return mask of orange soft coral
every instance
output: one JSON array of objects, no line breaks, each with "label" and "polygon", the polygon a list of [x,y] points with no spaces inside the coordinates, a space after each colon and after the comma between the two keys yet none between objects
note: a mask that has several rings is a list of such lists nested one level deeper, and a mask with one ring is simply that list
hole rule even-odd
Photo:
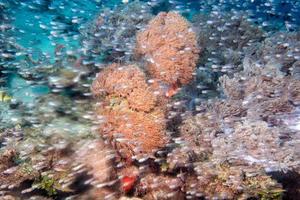
[{"label": "orange soft coral", "polygon": [[109,95],[117,97],[121,97],[126,98],[131,108],[136,110],[143,111],[148,111],[154,108],[157,100],[153,90],[148,86],[146,82],[146,78],[142,70],[140,70],[137,66],[133,65],[123,66],[116,64],[112,64],[104,69],[97,77],[92,86],[92,93],[96,96],[102,96]]},{"label": "orange soft coral", "polygon": [[195,69],[199,51],[197,44],[196,34],[192,30],[189,23],[180,15],[174,12],[170,12],[168,13],[162,12],[151,21],[150,22],[146,30],[145,30],[137,34],[137,42],[136,53],[145,57],[147,61],[147,71],[155,78],[171,85],[181,85],[189,83],[193,77],[193,73]]},{"label": "orange soft coral", "polygon": [[100,126],[100,130],[103,137],[107,138],[123,158],[129,159],[138,155],[151,155],[152,153],[165,145],[167,141],[165,135],[166,127],[165,112],[167,108],[167,99],[176,93],[180,85],[187,84],[192,79],[198,57],[198,51],[196,36],[190,27],[189,23],[181,16],[173,11],[169,13],[161,13],[151,21],[148,27],[145,31],[139,33],[137,37],[137,54],[144,56],[147,61],[146,69],[153,79],[151,86],[146,81],[146,77],[142,70],[134,65],[123,66],[118,64],[113,64],[104,69],[97,77],[92,86],[92,93],[96,96],[102,96],[103,102],[98,109],[98,115],[102,115],[104,121]]},{"label": "orange soft coral", "polygon": [[149,113],[141,112],[134,111],[130,109],[126,100],[122,100],[117,98],[112,98],[108,103],[111,105],[103,105],[98,109],[98,113],[104,117],[105,121],[100,125],[100,129],[101,133],[118,151],[122,158],[130,159],[133,156],[148,154],[152,154],[152,153],[165,145],[166,141],[164,138],[165,126],[164,112],[159,108],[154,110]]},{"label": "orange soft coral", "polygon": [[159,148],[164,146],[166,142],[165,138],[165,127],[166,129],[165,114],[166,106],[158,99],[160,94],[155,94],[156,90],[154,87],[147,84],[145,75],[141,69],[134,65],[123,66],[115,64],[112,64],[103,70],[97,77],[92,86],[92,91],[95,96],[102,96],[103,101],[97,109],[98,116],[102,116],[104,120],[100,125],[100,129],[101,135],[105,138],[115,147],[122,158],[129,159],[133,156],[142,155],[149,155]]}]

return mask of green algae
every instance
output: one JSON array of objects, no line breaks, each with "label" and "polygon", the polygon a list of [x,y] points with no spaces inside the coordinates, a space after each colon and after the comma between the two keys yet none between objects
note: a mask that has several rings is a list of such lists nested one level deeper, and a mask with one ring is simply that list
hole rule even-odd
[{"label": "green algae", "polygon": [[57,189],[55,188],[55,184],[57,184],[56,180],[53,178],[47,175],[44,175],[42,176],[38,179],[34,185],[37,187],[35,188],[41,189],[46,191],[49,196],[53,196],[57,195]]}]

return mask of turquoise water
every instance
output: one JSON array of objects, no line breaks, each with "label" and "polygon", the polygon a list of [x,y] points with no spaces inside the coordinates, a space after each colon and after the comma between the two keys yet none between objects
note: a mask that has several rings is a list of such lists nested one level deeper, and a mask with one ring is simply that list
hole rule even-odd
[{"label": "turquoise water", "polygon": [[[185,0],[140,0],[0,0],[0,199],[194,199],[299,199],[300,146],[300,2],[296,0]],[[183,21],[163,21],[157,29],[158,33],[150,43],[151,32],[142,40],[137,39],[142,32],[149,29],[152,20],[163,12],[177,12]],[[137,72],[131,70],[127,78],[114,74],[127,72],[131,65],[137,66]],[[112,64],[119,67],[105,74]],[[144,152],[147,145],[154,146],[160,146]],[[157,98],[156,102],[148,110],[152,98]],[[183,30],[181,22],[187,26],[189,30]],[[190,32],[196,38],[188,40]],[[162,133],[155,142],[157,131]],[[125,153],[130,148],[130,157]],[[167,40],[170,35],[177,37]],[[154,91],[149,95],[144,91]],[[156,67],[150,69],[151,63]],[[180,65],[176,61],[185,63]]]}]

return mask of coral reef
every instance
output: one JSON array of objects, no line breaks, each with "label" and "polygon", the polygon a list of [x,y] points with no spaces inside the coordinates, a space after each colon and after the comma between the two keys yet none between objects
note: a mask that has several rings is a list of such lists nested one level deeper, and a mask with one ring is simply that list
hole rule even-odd
[{"label": "coral reef", "polygon": [[183,199],[184,195],[182,191],[181,192],[181,187],[183,187],[183,182],[179,179],[181,178],[172,178],[165,176],[161,176],[154,174],[149,174],[142,178],[141,177],[140,183],[136,186],[138,194],[144,194],[146,195],[142,198],[146,200],[159,199]]},{"label": "coral reef", "polygon": [[188,198],[198,198],[202,197],[210,199],[216,198],[219,199],[234,199],[239,198],[243,199],[252,198],[263,198],[268,199],[272,198],[276,199],[280,199],[283,193],[283,191],[280,184],[279,184],[269,176],[257,169],[252,172],[253,168],[248,167],[240,165],[241,166],[231,166],[225,163],[217,165],[213,165],[212,163],[203,163],[195,167],[197,177],[193,176],[187,177],[186,184],[186,192]]},{"label": "coral reef", "polygon": [[233,11],[225,12],[215,11],[208,14],[198,14],[193,17],[192,22],[195,31],[198,37],[197,39],[198,45],[201,49],[200,56],[196,78],[196,82],[205,88],[211,88],[212,90],[216,90],[218,86],[218,78],[224,74],[228,74],[231,75],[242,70],[244,57],[254,52],[266,37],[267,33],[263,31],[254,24],[248,21],[249,18],[245,12]]},{"label": "coral reef", "polygon": [[1,168],[0,180],[2,188],[2,189],[6,188],[10,189],[21,186],[19,185],[26,180],[33,180],[36,176],[37,178],[38,174],[32,170],[25,170],[29,167],[25,164],[17,166],[15,165],[17,154],[15,150],[10,149],[6,149],[1,155]]},{"label": "coral reef", "polygon": [[96,18],[87,28],[82,30],[82,41],[83,46],[87,48],[90,53],[86,55],[94,55],[97,57],[102,56],[105,61],[118,62],[124,62],[128,61],[133,60],[133,56],[134,52],[136,37],[136,32],[143,28],[148,22],[152,17],[150,6],[145,3],[141,1],[133,1],[124,6],[120,6],[113,10],[106,9],[102,11],[100,15],[96,17]]},{"label": "coral reef", "polygon": [[145,69],[149,72],[152,77],[157,79],[170,85],[176,85],[180,86],[189,83],[193,77],[193,73],[195,70],[198,58],[199,49],[197,45],[197,38],[190,25],[187,20],[183,18],[180,14],[173,12],[165,13],[163,12],[158,14],[155,18],[150,21],[146,29],[137,34],[137,43],[136,52],[137,54],[145,57],[146,63]]},{"label": "coral reef", "polygon": [[106,145],[105,145],[103,141],[98,139],[88,140],[78,143],[77,146],[79,147],[73,156],[76,160],[76,164],[73,169],[75,173],[80,173],[81,175],[82,171],[87,171],[90,177],[85,182],[86,185],[93,186],[88,190],[85,193],[78,196],[78,199],[102,199],[106,198],[111,199],[117,199],[117,196],[119,196],[119,192],[115,189],[117,184],[119,183],[116,173],[115,164],[116,166],[115,159],[116,155],[114,151]]},{"label": "coral reef", "polygon": [[202,50],[200,55],[201,57],[200,64],[205,66],[205,68],[211,68],[215,71],[226,73],[230,72],[231,73],[236,72],[242,69],[242,64],[245,53],[256,47],[258,42],[263,41],[266,36],[264,32],[252,23],[247,21],[247,17],[246,13],[240,12],[233,13],[233,12],[226,12],[222,13],[216,12],[212,12],[208,15],[202,14],[195,15],[192,21],[194,29],[198,36],[198,44]]},{"label": "coral reef", "polygon": [[[98,74],[92,85],[91,90],[95,96],[102,96],[104,100],[99,107],[97,111],[98,115],[103,119],[100,125],[100,131],[103,137],[108,139],[113,146],[118,149],[118,153],[124,158],[136,157],[139,154],[152,154],[161,147],[164,147],[167,141],[166,133],[166,123],[165,114],[167,107],[164,95],[169,98],[176,92],[176,88],[191,81],[195,69],[199,51],[196,42],[196,36],[187,21],[177,13],[171,12],[169,13],[161,13],[150,22],[145,30],[137,33],[137,43],[136,52],[139,56],[143,56],[149,61],[149,56],[156,61],[152,63],[147,63],[146,69],[152,79],[147,82],[147,78],[143,71],[136,66],[132,65],[125,66],[114,64],[107,67]],[[167,92],[163,93],[163,85],[161,82],[171,86]],[[163,66],[166,69],[162,71],[159,66]],[[163,36],[164,32],[168,34]],[[177,30],[180,26],[180,31]]]},{"label": "coral reef", "polygon": [[114,177],[113,166],[113,161],[115,157],[115,152],[109,148],[107,148],[103,142],[104,141],[98,140],[90,140],[92,141],[87,141],[83,144],[79,144],[77,145],[81,147],[76,151],[76,157],[78,157],[79,158],[75,161],[77,162],[86,165],[84,166],[90,169],[88,169],[89,173],[93,176],[93,180],[88,180],[94,184],[92,185],[98,185],[107,183],[109,186],[109,182],[113,180],[113,179],[117,177]]},{"label": "coral reef", "polygon": [[[180,179],[164,176],[159,177],[152,173],[156,169],[142,170],[138,170],[134,173],[134,165],[133,161],[138,161],[138,163],[143,163],[150,157],[159,162],[154,153],[166,146],[169,139],[167,133],[167,124],[166,113],[168,109],[168,98],[172,96],[176,91],[178,87],[191,81],[198,57],[198,49],[196,43],[196,36],[192,31],[188,22],[177,13],[161,13],[150,22],[147,29],[137,35],[137,54],[146,58],[153,55],[161,65],[165,66],[166,70],[159,74],[157,68],[150,67],[151,63],[147,63],[146,70],[150,76],[148,76],[136,65],[130,65],[112,64],[103,69],[97,76],[92,85],[91,89],[94,96],[100,100],[96,108],[96,113],[99,126],[99,131],[102,137],[110,143],[117,151],[121,158],[125,159],[126,163],[125,168],[119,172],[121,179],[121,190],[126,193],[133,191],[139,195],[146,199],[171,199],[175,197],[184,197],[183,192],[176,190],[184,184]],[[175,23],[180,25],[181,28],[180,35],[177,35]],[[160,37],[163,32],[170,34],[164,37]],[[163,166],[155,165],[163,170]],[[142,47],[149,44],[149,48]],[[171,54],[165,54],[165,50]],[[160,42],[155,40],[159,37]],[[170,46],[172,39],[174,43]]]},{"label": "coral reef", "polygon": [[119,151],[118,152],[125,158],[135,158],[131,156],[142,154],[141,157],[138,156],[137,158],[145,158],[148,154],[152,155],[157,149],[164,147],[167,141],[165,134],[165,124],[164,113],[157,109],[149,113],[132,112],[126,105],[115,105],[116,107],[120,106],[120,108],[112,108],[112,110],[99,110],[98,113],[104,117],[105,122],[99,126],[102,130],[104,137],[108,139]]},{"label": "coral reef", "polygon": [[[134,110],[148,112],[154,108],[157,102],[157,98],[154,94],[154,92],[151,87],[147,85],[146,81],[146,77],[142,70],[141,70],[135,65],[124,66],[116,64],[112,64],[104,69],[98,75],[93,83],[92,88],[92,93],[95,95],[103,95],[112,96],[124,98],[128,101],[130,108]],[[147,101],[144,100],[147,99]]]},{"label": "coral reef", "polygon": [[[300,59],[299,32],[287,32],[296,28],[299,24],[296,18],[300,7],[295,1],[269,2],[251,1],[247,2],[233,1],[165,1],[161,0],[145,1],[122,1],[122,5],[110,0],[94,1],[47,0],[35,1],[10,1],[4,0],[0,6],[0,199],[97,199],[101,200],[178,199],[299,199],[300,159]],[[289,31],[277,32],[281,28]]]},{"label": "coral reef", "polygon": [[[41,199],[45,196],[55,198],[59,195],[66,196],[76,195],[79,191],[84,194],[96,190],[102,199],[106,196],[113,194],[112,187],[117,181],[113,167],[113,161],[116,154],[104,144],[102,140],[97,139],[93,139],[93,136],[89,136],[90,133],[75,134],[71,137],[70,133],[64,133],[58,129],[50,135],[40,135],[44,131],[39,128],[15,128],[10,131],[17,133],[9,136],[17,138],[14,140],[10,138],[11,141],[4,146],[1,145],[0,154],[1,162],[0,169],[1,195],[21,197],[21,199],[26,199],[35,195]],[[17,132],[22,132],[24,137],[19,138]],[[79,181],[84,181],[79,185],[75,185]]]},{"label": "coral reef", "polygon": [[272,125],[280,125],[280,115],[295,113],[298,103],[299,93],[295,92],[299,90],[299,80],[294,79],[290,76],[283,76],[281,72],[278,69],[276,65],[268,65],[262,68],[261,68],[260,64],[251,63],[248,59],[245,59],[244,66],[244,72],[237,74],[231,79],[224,75],[220,80],[224,89],[225,95],[232,100],[241,100],[242,106],[247,109],[247,115],[253,119],[259,119],[267,122]]},{"label": "coral reef", "polygon": [[258,61],[262,65],[276,65],[281,72],[285,74],[291,74],[295,78],[299,79],[299,65],[300,55],[299,51],[300,45],[299,39],[300,39],[300,32],[276,32],[272,36],[265,39],[262,44],[250,57],[254,60]]},{"label": "coral reef", "polygon": [[32,130],[10,130],[13,131],[23,131],[24,137],[23,139],[19,139],[17,143],[9,143],[1,149],[3,152],[2,156],[5,156],[7,151],[10,149],[14,149],[14,154],[11,154],[10,163],[6,162],[5,164],[5,168],[2,168],[1,173],[1,182],[3,184],[0,191],[4,194],[9,194],[14,195],[18,194],[19,196],[26,195],[26,193],[30,193],[35,190],[38,189],[46,190],[50,195],[56,195],[56,187],[58,187],[57,181],[54,187],[54,178],[47,177],[45,173],[49,173],[48,170],[52,168],[58,160],[62,159],[64,154],[62,150],[63,148],[50,149],[48,145],[49,145],[50,141],[47,145],[44,140],[44,148],[41,146],[42,142],[40,137],[36,138],[27,135],[29,134],[33,134],[34,131]]},{"label": "coral reef", "polygon": [[262,66],[250,62],[247,57],[243,62],[244,70],[236,74],[231,78],[225,75],[220,78],[221,86],[225,94],[226,99],[215,99],[202,105],[199,113],[194,116],[186,114],[185,119],[180,127],[180,136],[174,140],[177,145],[167,156],[169,171],[187,170],[195,172],[197,177],[187,176],[186,187],[186,194],[192,198],[202,196],[206,198],[220,198],[233,199],[239,196],[245,198],[253,197],[266,199],[271,198],[276,198],[280,199],[283,194],[282,186],[271,177],[270,173],[283,171],[287,173],[290,171],[299,172],[299,154],[297,150],[299,145],[297,133],[298,129],[293,129],[291,125],[298,122],[289,122],[298,111],[298,94],[299,81],[289,76],[284,76],[277,70],[277,66]]},{"label": "coral reef", "polygon": [[227,136],[223,135],[218,137],[212,141],[212,145],[214,149],[212,157],[213,160],[227,160],[233,163],[236,162],[244,162],[250,165],[256,165],[264,168],[268,171],[292,170],[299,165],[295,147],[289,147],[292,145],[287,141],[286,143],[279,138],[284,137],[285,132],[283,132],[278,128],[272,128],[268,127],[267,123],[263,122],[253,122],[245,121],[245,122],[238,124],[234,127],[234,132]]},{"label": "coral reef", "polygon": [[104,69],[97,77],[93,83],[92,87],[92,91],[95,96],[102,96],[104,99],[97,109],[98,118],[103,118],[100,124],[100,132],[102,136],[110,141],[118,150],[122,157],[128,159],[137,154],[151,154],[156,150],[163,146],[166,142],[165,137],[165,129],[164,108],[158,105],[158,101],[151,87],[146,82],[146,78],[143,72],[135,65],[124,66],[113,64]]}]

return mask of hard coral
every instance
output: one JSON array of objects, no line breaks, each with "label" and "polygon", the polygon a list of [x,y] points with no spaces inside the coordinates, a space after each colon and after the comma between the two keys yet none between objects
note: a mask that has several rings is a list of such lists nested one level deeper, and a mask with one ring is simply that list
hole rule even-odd
[{"label": "hard coral", "polygon": [[212,158],[218,160],[220,159],[229,160],[232,162],[243,161],[250,164],[255,164],[259,165],[263,167],[277,170],[283,168],[288,167],[292,168],[298,164],[298,163],[293,160],[295,157],[295,153],[293,148],[286,148],[285,145],[281,139],[285,134],[278,128],[272,128],[267,126],[267,123],[263,122],[251,122],[247,121],[241,124],[237,124],[233,133],[228,135],[223,135],[215,139],[212,143],[214,150]]},{"label": "hard coral", "polygon": [[142,178],[141,178],[140,182],[137,186],[137,191],[141,194],[146,194],[143,198],[143,199],[148,200],[155,200],[162,199],[160,200],[184,199],[184,195],[182,191],[181,190],[182,185],[183,187],[183,183],[181,179],[176,177],[170,177],[161,175],[149,174]]},{"label": "hard coral", "polygon": [[36,169],[35,171],[34,169],[26,170],[28,167],[28,165],[24,163],[18,164],[18,152],[14,149],[5,149],[4,151],[0,150],[0,181],[1,185],[0,192],[2,194],[9,193],[9,190],[17,190],[16,188],[20,187],[25,182],[29,180],[33,180],[40,175],[39,174]]},{"label": "hard coral", "polygon": [[293,78],[299,79],[299,73],[296,72],[299,70],[298,64],[299,66],[299,59],[300,37],[300,32],[279,32],[274,34],[270,37],[266,38],[260,47],[251,56],[254,60],[258,60],[261,63],[265,65],[272,63],[276,63],[277,66],[280,71],[287,74],[291,74]]},{"label": "hard coral", "polygon": [[196,199],[201,197],[211,199],[236,199],[259,198],[263,199],[280,198],[283,193],[282,186],[276,182],[277,177],[271,177],[269,173],[284,171],[299,171],[299,154],[297,150],[299,145],[298,134],[300,128],[296,126],[299,122],[299,81],[290,75],[285,76],[277,70],[275,65],[261,66],[247,61],[243,62],[244,70],[230,78],[226,75],[221,78],[221,85],[226,98],[213,100],[201,104],[201,108],[195,116],[183,115],[183,122],[179,127],[180,136],[175,139],[176,147],[168,154],[166,159],[168,170],[174,173],[181,171],[193,172],[186,176],[184,190],[187,198]]},{"label": "hard coral", "polygon": [[203,197],[209,199],[238,199],[259,198],[262,192],[265,193],[273,193],[276,191],[282,194],[283,190],[281,189],[281,185],[272,179],[259,169],[254,170],[249,167],[240,165],[241,166],[231,166],[226,163],[215,165],[211,163],[198,163],[195,168],[197,177],[191,176],[187,177],[185,190],[189,199],[197,199]]},{"label": "hard coral", "polygon": [[280,121],[280,115],[293,113],[299,103],[299,92],[300,85],[299,80],[294,79],[290,76],[282,76],[282,74],[274,71],[275,65],[270,69],[267,67],[262,67],[253,65],[248,67],[250,71],[246,68],[243,72],[236,74],[232,79],[227,76],[220,77],[221,85],[227,98],[236,101],[242,101],[241,109],[247,110],[247,117],[252,119],[257,119],[269,122],[272,125],[279,125]]},{"label": "hard coral", "polygon": [[199,49],[198,48],[196,35],[191,28],[190,24],[180,15],[174,12],[167,13],[163,12],[156,16],[153,20],[151,20],[147,28],[137,34],[137,42],[136,53],[139,55],[145,56],[147,63],[146,69],[151,75],[151,76],[171,85],[176,84],[180,85],[189,83],[193,77],[193,73],[195,69],[198,58]]}]

